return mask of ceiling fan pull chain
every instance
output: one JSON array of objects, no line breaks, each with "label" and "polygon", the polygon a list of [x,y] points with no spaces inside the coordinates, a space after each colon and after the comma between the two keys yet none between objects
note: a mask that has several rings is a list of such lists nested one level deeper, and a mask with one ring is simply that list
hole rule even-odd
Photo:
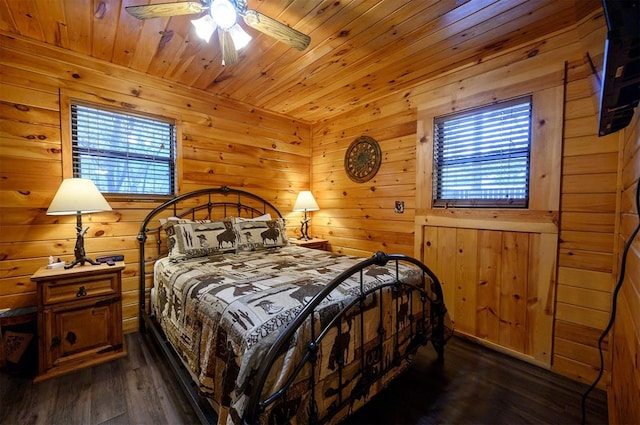
[{"label": "ceiling fan pull chain", "polygon": [[[225,37],[220,37],[221,44],[222,50],[222,64],[223,68],[226,64],[225,63]],[[222,30],[225,31],[226,33],[226,30]]]}]

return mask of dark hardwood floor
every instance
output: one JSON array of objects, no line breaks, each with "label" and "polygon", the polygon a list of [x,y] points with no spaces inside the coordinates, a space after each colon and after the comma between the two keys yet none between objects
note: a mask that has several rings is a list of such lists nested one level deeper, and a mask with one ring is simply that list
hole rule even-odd
[{"label": "dark hardwood floor", "polygon": [[[581,396],[586,386],[458,338],[453,338],[447,346],[445,364],[439,365],[435,360],[434,350],[430,347],[423,348],[410,369],[391,384],[389,388],[371,400],[369,404],[344,422],[350,425],[401,424],[572,424],[581,422]],[[36,384],[29,377],[0,373],[0,424],[178,424],[197,423],[197,418],[181,392],[171,384],[174,377],[155,346],[143,334],[127,334],[128,357]],[[587,424],[607,423],[606,394],[597,389],[589,398]]]},{"label": "dark hardwood floor", "polygon": [[[441,365],[437,363],[434,350],[429,346],[420,350],[411,368],[392,382],[386,390],[345,421],[343,425],[409,424],[580,424],[582,419],[581,410],[581,398],[587,386],[532,365],[454,336],[445,347],[445,362]],[[608,424],[606,392],[596,389],[587,400],[586,424]]]},{"label": "dark hardwood floor", "polygon": [[136,333],[126,335],[127,357],[34,384],[26,377],[2,374],[0,378],[0,399],[2,403],[0,424],[58,424],[62,425],[109,424],[178,424],[197,423],[198,419],[178,387],[171,386],[171,382],[174,378],[156,346],[144,335]]}]

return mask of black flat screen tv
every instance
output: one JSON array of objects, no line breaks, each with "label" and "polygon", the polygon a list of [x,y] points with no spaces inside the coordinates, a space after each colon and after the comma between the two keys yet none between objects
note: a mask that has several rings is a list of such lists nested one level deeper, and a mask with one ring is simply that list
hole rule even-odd
[{"label": "black flat screen tv", "polygon": [[601,82],[599,116],[599,135],[602,136],[619,131],[629,124],[639,103],[640,97],[640,0],[602,0],[605,17],[608,29],[603,66],[603,77]]}]

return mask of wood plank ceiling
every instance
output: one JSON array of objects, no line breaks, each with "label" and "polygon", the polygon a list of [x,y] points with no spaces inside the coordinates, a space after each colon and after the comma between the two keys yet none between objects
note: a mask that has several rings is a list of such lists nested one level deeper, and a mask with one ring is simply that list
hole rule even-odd
[{"label": "wood plank ceiling", "polygon": [[311,46],[301,52],[243,25],[253,39],[240,53],[239,63],[222,67],[217,36],[207,43],[198,38],[190,22],[196,15],[138,20],[125,11],[125,6],[172,1],[164,0],[0,0],[0,32],[21,35],[130,68],[177,83],[196,88],[313,123],[347,111],[355,105],[371,102],[389,93],[406,89],[419,82],[467,63],[481,61],[487,56],[556,31],[573,23],[602,6],[599,0],[378,0],[248,0],[248,6],[311,36]]}]

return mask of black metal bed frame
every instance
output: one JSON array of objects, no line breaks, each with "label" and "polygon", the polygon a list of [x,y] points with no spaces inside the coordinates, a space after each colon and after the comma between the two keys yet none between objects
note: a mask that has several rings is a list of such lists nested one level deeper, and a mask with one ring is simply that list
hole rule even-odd
[{"label": "black metal bed frame", "polygon": [[[399,329],[399,298],[408,296],[410,311],[402,312],[410,322],[408,341],[399,341],[397,331],[395,337],[393,359],[384,370],[369,372],[360,371],[360,379],[354,390],[344,397],[341,390],[338,397],[338,404],[326,417],[320,418],[315,403],[315,380],[310,379],[311,401],[308,409],[312,423],[322,423],[354,400],[367,395],[370,387],[392,369],[413,356],[419,347],[431,341],[437,353],[439,361],[443,361],[446,340],[445,319],[446,312],[440,283],[436,275],[420,261],[406,255],[378,253],[353,266],[339,275],[311,300],[304,307],[299,315],[282,329],[267,353],[255,377],[243,418],[244,425],[260,424],[260,416],[273,402],[286,395],[287,390],[306,366],[311,367],[310,377],[316,376],[317,354],[321,341],[333,327],[340,327],[345,318],[358,317],[363,321],[365,308],[373,303],[379,303],[380,323],[378,330],[381,350],[384,333],[394,331],[382,328],[382,291],[389,290],[395,294],[395,328]],[[223,218],[233,214],[252,217],[269,212],[281,217],[279,210],[266,200],[252,193],[223,186],[186,193],[170,200],[152,210],[143,220],[138,237],[140,253],[140,330],[145,333],[148,328],[156,343],[161,347],[198,417],[202,423],[215,423],[216,414],[210,404],[199,395],[195,383],[152,315],[146,311],[146,267],[164,254],[161,225],[149,227],[149,222],[170,210],[175,217],[189,217],[193,219]],[[306,343],[306,352],[282,387],[273,393],[263,397],[264,387],[270,372],[278,357],[289,347],[297,329],[302,326],[310,326],[311,340]],[[317,332],[314,313],[323,300],[341,283],[354,276],[360,280],[360,293],[348,304],[343,306],[324,327]],[[372,265],[384,266],[390,263],[395,266],[395,278],[393,282],[367,291],[363,286],[363,270]],[[410,264],[422,271],[422,278],[418,285],[399,280],[399,268],[401,263]],[[145,251],[148,234],[156,234],[157,255],[147,258]],[[337,361],[341,389],[343,360],[340,356]],[[419,300],[420,311],[414,311],[413,296]],[[193,206],[188,201],[198,200],[198,204]],[[188,205],[183,209],[179,206],[183,203]],[[213,216],[218,211],[222,213],[217,217]],[[364,345],[364,339],[362,334],[360,340]],[[361,346],[360,353],[365,351]]]}]

